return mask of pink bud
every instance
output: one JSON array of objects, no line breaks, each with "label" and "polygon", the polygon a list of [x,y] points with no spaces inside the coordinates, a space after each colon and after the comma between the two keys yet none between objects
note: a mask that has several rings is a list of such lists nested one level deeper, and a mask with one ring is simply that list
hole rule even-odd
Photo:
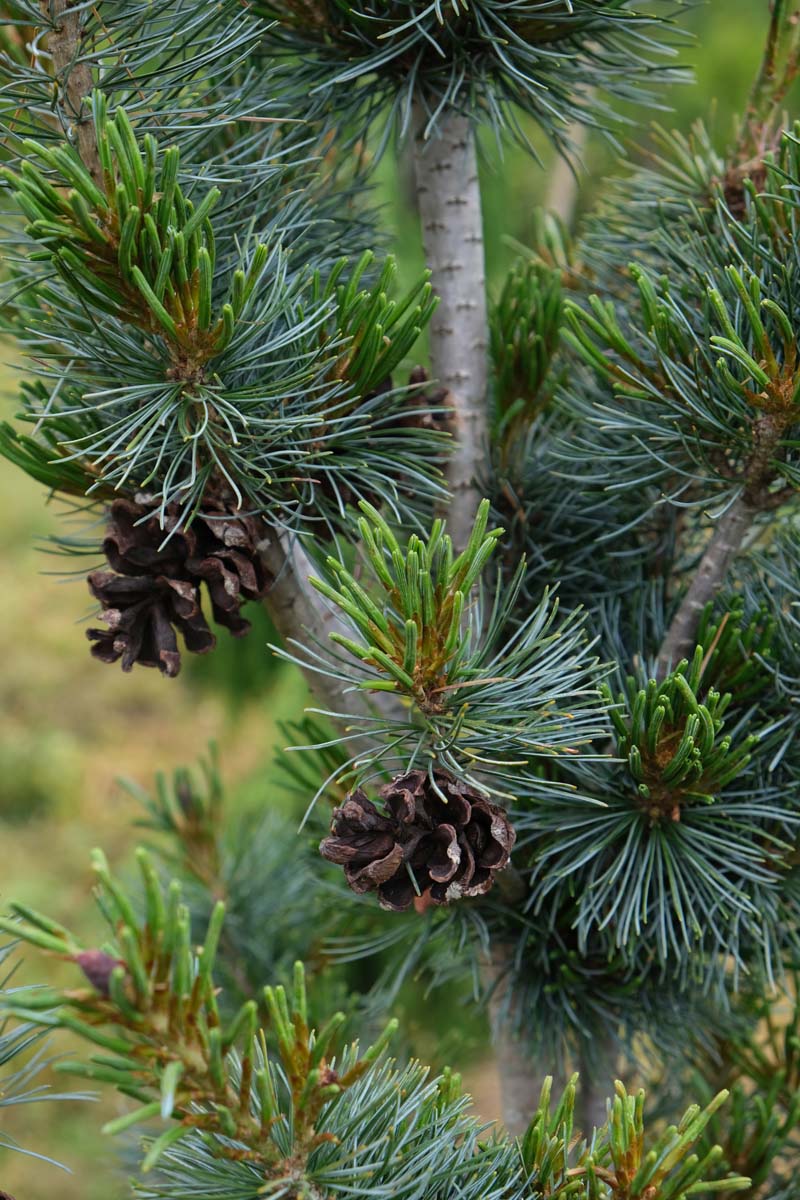
[{"label": "pink bud", "polygon": [[118,966],[125,965],[121,961],[99,950],[87,950],[77,954],[74,959],[81,968],[87,979],[98,992],[105,996],[109,996],[109,982],[112,971]]}]

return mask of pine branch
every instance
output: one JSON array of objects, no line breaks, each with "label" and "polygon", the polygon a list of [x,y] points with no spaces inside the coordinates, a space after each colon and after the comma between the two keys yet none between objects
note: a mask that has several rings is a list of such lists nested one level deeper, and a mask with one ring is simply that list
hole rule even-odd
[{"label": "pine branch", "polygon": [[265,987],[271,1042],[258,1026],[255,1003],[247,1001],[229,1023],[220,1021],[215,965],[224,919],[224,904],[215,906],[202,947],[193,948],[188,914],[175,881],[164,890],[146,852],[138,851],[146,911],[140,918],[129,893],[111,873],[101,851],[93,856],[100,903],[112,936],[103,949],[85,949],[63,925],[24,905],[12,904],[18,920],[0,919],[0,927],[48,954],[76,963],[89,986],[63,989],[17,988],[5,994],[6,1008],[36,1027],[67,1029],[91,1051],[90,1057],[58,1064],[65,1073],[110,1084],[140,1106],[105,1124],[105,1133],[116,1134],[159,1118],[167,1125],[156,1138],[148,1138],[142,1173],[156,1172],[152,1189],[143,1182],[142,1193],[176,1200],[200,1189],[218,1196],[353,1196],[363,1190],[365,1175],[375,1200],[433,1200],[457,1194],[467,1200],[525,1200],[532,1196],[571,1196],[579,1200],[680,1200],[702,1190],[743,1190],[750,1181],[726,1173],[719,1145],[694,1149],[728,1095],[723,1090],[703,1108],[695,1105],[651,1142],[644,1121],[644,1091],[631,1095],[617,1082],[608,1121],[589,1139],[575,1129],[576,1076],[553,1109],[549,1077],[521,1141],[490,1135],[467,1115],[458,1077],[449,1072],[430,1080],[418,1063],[398,1069],[384,1054],[397,1025],[392,1020],[365,1053],[354,1043],[338,1051],[344,1015],[335,1013],[318,1032],[311,1027],[303,966],[296,963],[291,989]]},{"label": "pine branch", "polygon": [[[49,357],[65,327],[82,346],[64,354],[53,393],[32,391],[46,442],[55,441],[59,461],[43,461],[34,441],[3,435],[0,443],[17,463],[61,491],[80,490],[80,467],[84,468],[84,489],[100,499],[112,476],[115,489],[146,486],[153,500],[161,498],[161,525],[185,516],[221,485],[238,511],[246,500],[265,516],[275,498],[257,490],[284,487],[283,503],[341,517],[349,489],[397,498],[397,476],[414,490],[409,505],[426,492],[442,494],[438,466],[442,436],[426,428],[417,409],[405,411],[406,395],[419,407],[419,389],[392,389],[392,378],[436,306],[425,278],[401,301],[387,298],[395,268],[389,259],[371,289],[358,286],[373,257],[365,252],[346,283],[340,281],[347,262],[342,259],[325,274],[292,273],[279,243],[272,257],[263,245],[254,247],[242,270],[232,270],[231,255],[221,255],[207,215],[222,194],[213,187],[195,206],[179,180],[180,151],[174,144],[164,154],[151,134],[140,137],[121,106],[109,121],[105,94],[94,92],[92,152],[102,165],[99,187],[74,149],[24,142],[29,157],[20,173],[4,172],[29,222],[26,233],[44,246],[64,284],[61,292],[53,282],[42,284],[38,313],[57,314],[57,327],[40,331]],[[326,631],[326,609],[308,589],[304,565],[285,567],[292,553],[277,545],[272,550],[282,628],[299,637]],[[294,624],[279,592],[289,577],[304,596],[303,620]],[[114,396],[110,420],[96,400],[105,382]],[[260,366],[257,387],[263,413],[253,408],[253,363]],[[283,376],[270,398],[266,364]],[[229,300],[219,308],[213,298],[223,280]],[[286,439],[293,439],[294,464],[287,464]],[[109,352],[109,316],[115,321],[113,351]],[[275,456],[267,467],[257,461],[261,452]],[[59,411],[68,396],[69,417]]]},{"label": "pine branch", "polygon": [[380,1058],[397,1025],[393,1021],[362,1056],[353,1045],[336,1061],[329,1056],[346,1018],[336,1013],[318,1034],[309,1028],[304,968],[296,963],[290,1001],[283,986],[264,988],[264,999],[278,1045],[279,1068],[270,1059],[255,1000],[247,1000],[227,1023],[221,1020],[214,970],[224,924],[225,904],[215,904],[201,949],[192,946],[189,912],[181,902],[181,887],[175,880],[164,890],[149,855],[141,849],[137,855],[145,898],[145,916],[139,919],[129,893],[111,873],[101,850],[93,855],[102,907],[114,936],[106,949],[84,949],[67,929],[25,906],[13,906],[22,923],[0,917],[0,929],[16,932],[32,945],[79,965],[91,987],[61,991],[50,989],[17,989],[7,997],[7,1007],[36,1026],[66,1028],[88,1044],[107,1052],[88,1061],[59,1063],[60,1071],[113,1085],[141,1106],[104,1126],[106,1132],[117,1133],[157,1116],[177,1124],[154,1142],[142,1168],[149,1171],[166,1149],[195,1132],[206,1135],[219,1157],[253,1164],[263,1180],[282,1179],[288,1171],[304,1170],[305,1161],[328,1137],[323,1125],[337,1099],[364,1077]]},{"label": "pine branch", "polygon": [[[613,298],[590,297],[588,312],[572,302],[566,304],[571,328],[563,335],[613,393],[614,420],[609,421],[608,393],[601,402],[576,396],[572,412],[584,411],[611,442],[606,448],[606,464],[589,470],[609,483],[610,448],[631,484],[660,482],[663,496],[707,511],[715,502],[723,512],[658,655],[659,677],[693,652],[700,615],[724,584],[730,567],[757,521],[797,494],[794,432],[800,419],[800,368],[788,281],[797,265],[794,255],[795,215],[784,181],[798,174],[797,144],[787,135],[778,164],[767,166],[767,190],[762,199],[750,183],[743,214],[731,213],[724,193],[717,193],[714,207],[690,222],[686,216],[659,231],[660,251],[674,278],[694,279],[693,296],[679,294],[665,274],[657,282],[654,271],[634,263],[628,271],[639,291],[639,312],[629,298],[624,316]],[[565,440],[564,457],[585,455],[590,441],[576,425],[571,447]]]},{"label": "pine branch", "polygon": [[[743,493],[736,497],[716,523],[712,537],[660,648],[657,665],[660,678],[693,650],[701,613],[725,584],[731,564],[744,545],[761,508],[770,502],[771,460],[779,451],[781,440],[795,415],[795,379],[791,377],[796,358],[789,343],[784,348],[790,367],[779,371],[776,358],[762,328],[760,350],[765,356],[761,372],[766,368],[770,378],[759,380],[766,389],[766,413],[757,418],[755,445],[745,476],[746,482]],[[750,94],[738,150],[739,159],[762,158],[778,110],[800,69],[800,4],[795,0],[771,0],[770,26],[760,69]],[[733,339],[739,345],[723,347],[741,362],[746,351],[740,339]],[[744,305],[748,309],[746,292],[740,288]],[[761,322],[754,321],[757,333]]]},{"label": "pine branch", "polygon": [[[273,581],[265,600],[265,605],[274,624],[285,644],[296,643],[328,648],[332,634],[345,638],[351,631],[337,610],[310,582],[314,569],[299,539],[284,535],[266,540],[260,548],[262,560]],[[385,714],[395,710],[391,698],[384,694],[373,701],[363,690],[353,689],[343,698],[341,680],[310,668],[305,661],[296,660],[315,696],[331,714],[342,714],[343,708],[351,717],[373,719],[381,712]]]},{"label": "pine branch", "polygon": [[662,678],[684,658],[690,655],[695,645],[700,618],[708,603],[713,601],[726,583],[731,564],[745,542],[758,512],[742,496],[734,501],[716,523],[711,539],[693,576],[689,587],[671,623],[659,651],[657,666],[658,677]]},{"label": "pine branch", "polygon": [[456,548],[466,546],[482,493],[478,479],[488,451],[488,330],[482,212],[474,129],[470,119],[453,110],[441,116],[431,134],[426,111],[418,104],[414,150],[415,173],[426,259],[440,303],[430,327],[431,360],[434,377],[447,390],[455,413],[453,450],[447,465],[447,479],[452,496],[449,524]]},{"label": "pine branch", "polygon": [[103,175],[91,111],[86,104],[94,86],[91,68],[83,56],[82,27],[87,5],[70,0],[40,0],[40,7],[45,21],[53,23],[47,38],[47,47],[52,57],[54,71],[60,95],[63,114],[81,159],[98,187],[102,186]]},{"label": "pine branch", "polygon": [[771,16],[767,39],[758,74],[751,90],[736,149],[736,156],[739,162],[762,158],[774,133],[774,126],[780,118],[780,109],[792,84],[800,71],[800,5],[797,0],[770,0]]},{"label": "pine branch", "polygon": [[[780,368],[773,354],[770,375],[765,381],[760,400],[764,410],[754,420],[754,447],[745,471],[743,490],[717,522],[710,542],[696,570],[689,587],[671,623],[658,655],[657,670],[661,678],[683,658],[690,656],[695,646],[700,618],[707,605],[713,601],[726,582],[731,564],[744,545],[760,513],[775,507],[776,500],[783,500],[785,493],[771,491],[776,475],[773,461],[781,456],[781,445],[788,430],[797,419],[798,408],[797,393],[800,388],[800,375],[796,375],[795,354],[791,352],[788,363]],[[770,349],[765,337],[765,351]]]},{"label": "pine branch", "polygon": [[457,556],[443,522],[437,519],[424,539],[413,533],[404,546],[378,511],[364,502],[359,523],[365,572],[359,582],[345,563],[332,556],[326,560],[326,577],[313,585],[340,610],[349,625],[348,636],[333,639],[339,653],[320,654],[301,643],[298,656],[284,656],[362,690],[395,695],[401,703],[395,716],[374,730],[374,740],[383,744],[359,760],[362,772],[379,763],[385,769],[438,768],[501,796],[520,786],[522,764],[559,756],[578,757],[604,726],[595,680],[598,668],[577,612],[559,622],[557,606],[547,592],[508,639],[509,620],[519,593],[521,573],[509,584],[480,584],[502,531],[487,531],[490,503],[483,501],[464,552]]}]

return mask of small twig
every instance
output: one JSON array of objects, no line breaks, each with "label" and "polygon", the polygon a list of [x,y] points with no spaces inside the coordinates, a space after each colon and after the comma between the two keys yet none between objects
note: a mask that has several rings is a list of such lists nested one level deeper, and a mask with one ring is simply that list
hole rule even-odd
[{"label": "small twig", "polygon": [[680,606],[671,623],[658,655],[658,674],[661,679],[683,658],[691,655],[701,615],[705,607],[716,595],[724,584],[731,563],[740,549],[753,522],[756,511],[743,497],[738,497],[720,519]]},{"label": "small twig", "polygon": [[725,628],[729,621],[730,617],[730,612],[726,612],[723,617],[701,663],[699,674],[701,680],[716,648],[720,641]]},{"label": "small twig", "polygon": [[48,48],[52,56],[54,72],[61,96],[61,106],[68,125],[73,130],[78,153],[97,184],[102,187],[102,172],[91,114],[84,110],[84,101],[90,96],[94,85],[90,66],[82,57],[82,17],[84,9],[75,6],[71,0],[40,0],[40,9],[45,19],[53,25],[47,37]]},{"label": "small twig", "polygon": [[769,31],[759,71],[753,84],[744,118],[736,157],[741,162],[763,157],[768,145],[772,129],[788,91],[800,71],[800,3],[796,0],[772,0]]},{"label": "small twig", "polygon": [[762,414],[753,422],[754,448],[744,475],[742,492],[729,506],[719,520],[688,589],[671,623],[658,655],[657,674],[660,679],[682,659],[692,655],[701,615],[707,604],[712,601],[724,585],[732,562],[741,549],[759,512],[766,511],[772,507],[771,485],[776,475],[772,462],[780,447],[781,441],[794,416],[792,405],[783,414]]}]

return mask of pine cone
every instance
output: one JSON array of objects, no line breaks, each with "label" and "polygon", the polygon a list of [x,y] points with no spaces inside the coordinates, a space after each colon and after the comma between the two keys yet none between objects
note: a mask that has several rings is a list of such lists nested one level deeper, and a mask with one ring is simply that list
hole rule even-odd
[{"label": "pine cone", "polygon": [[93,643],[91,650],[93,656],[104,662],[113,663],[121,659],[123,671],[130,671],[135,663],[150,667],[158,667],[168,678],[178,675],[181,662],[176,633],[176,628],[183,634],[187,650],[202,654],[213,648],[215,639],[200,608],[198,591],[190,582],[159,577],[127,577],[97,570],[88,576],[90,590],[103,607],[102,618],[109,628],[87,630],[87,636]]},{"label": "pine cone", "polygon": [[112,504],[103,548],[112,571],[95,571],[88,578],[90,590],[103,607],[102,618],[109,628],[87,630],[94,656],[107,663],[122,660],[123,670],[129,671],[135,663],[159,668],[165,675],[176,676],[181,666],[176,631],[182,633],[187,651],[206,654],[216,642],[201,609],[200,583],[207,585],[215,620],[236,636],[243,636],[251,627],[241,614],[243,600],[261,598],[270,584],[256,548],[264,533],[258,518],[233,516],[214,503],[186,529],[180,528],[176,507],[169,509],[164,524],[144,506],[122,498]]},{"label": "pine cone", "polygon": [[242,636],[250,630],[250,622],[241,616],[242,601],[260,599],[265,595],[271,582],[266,572],[257,548],[265,533],[264,524],[255,516],[236,517],[219,509],[219,515],[209,510],[200,516],[189,532],[196,535],[196,548],[187,560],[187,568],[194,579],[205,581],[210,598],[215,621],[225,627],[235,636]]},{"label": "pine cone", "polygon": [[496,873],[508,864],[516,833],[503,809],[490,803],[481,793],[442,770],[435,772],[435,784],[446,800],[435,790],[426,772],[419,770],[397,777],[378,792],[383,805],[380,811],[360,788],[350,794],[333,815],[331,835],[319,845],[323,857],[344,867],[347,884],[358,894],[376,890],[381,907],[398,911],[408,909],[418,895],[435,904],[486,893],[492,886]]}]

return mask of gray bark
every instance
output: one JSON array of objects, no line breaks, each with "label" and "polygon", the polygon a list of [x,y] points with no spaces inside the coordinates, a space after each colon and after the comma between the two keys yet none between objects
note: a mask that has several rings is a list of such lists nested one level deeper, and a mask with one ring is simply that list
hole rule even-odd
[{"label": "gray bark", "polygon": [[[448,483],[454,498],[447,525],[457,548],[466,544],[482,492],[475,481],[487,448],[488,332],[481,204],[474,137],[469,121],[459,116],[444,116],[439,137],[415,141],[415,168],[426,255],[441,302],[431,325],[431,358],[434,377],[450,392],[455,414],[454,451],[448,467]],[[351,636],[352,632],[307,582],[312,567],[298,542],[290,546],[285,540],[270,543],[263,551],[265,563],[276,581],[265,602],[281,638],[301,638],[304,631],[326,646],[330,632],[337,630]],[[361,692],[342,697],[340,683],[316,672],[305,671],[310,686],[324,707],[367,716],[390,711],[397,701],[383,693],[374,702]]]},{"label": "gray bark", "polygon": [[699,620],[705,605],[712,600],[724,584],[730,564],[740,549],[754,520],[755,510],[744,497],[738,497],[718,520],[707,548],[695,573],[689,588],[672,622],[659,652],[658,674],[661,679],[683,658],[690,656],[694,649]]},{"label": "gray bark", "polygon": [[416,182],[426,260],[432,272],[432,283],[441,301],[430,326],[432,375],[449,392],[454,414],[454,448],[447,467],[448,484],[453,497],[448,516],[448,530],[457,549],[462,549],[468,540],[482,492],[478,481],[488,449],[488,331],[482,213],[474,133],[469,119],[451,111],[442,115],[429,139],[424,137],[423,116],[418,113],[414,150]]},{"label": "gray bark", "polygon": [[[552,1063],[544,1062],[539,1066],[532,1061],[530,1050],[523,1037],[514,1036],[508,1011],[511,983],[509,965],[513,947],[500,945],[492,948],[491,962],[485,965],[483,976],[485,986],[491,989],[489,1008],[500,1088],[503,1125],[512,1136],[522,1136],[530,1123],[538,1104],[542,1086],[547,1075],[553,1078],[551,1094],[555,1103],[563,1092],[573,1071],[569,1068],[562,1073],[554,1071]],[[576,1065],[580,1075],[576,1097],[576,1128],[590,1141],[594,1129],[603,1125],[607,1119],[606,1098],[613,1093],[613,1079],[615,1075],[615,1056],[610,1046],[595,1053],[591,1064],[585,1055]]]},{"label": "gray bark", "polygon": [[500,1086],[503,1125],[511,1136],[520,1136],[526,1131],[535,1111],[543,1078],[537,1085],[536,1073],[533,1069],[528,1048],[523,1041],[511,1034],[508,1007],[510,983],[508,967],[513,948],[502,944],[492,946],[492,960],[483,966],[483,983],[490,990],[489,1013]]},{"label": "gray bark", "polygon": [[[416,114],[414,165],[425,255],[440,302],[430,327],[431,367],[436,380],[447,389],[454,414],[454,445],[447,465],[447,481],[453,499],[448,512],[448,530],[458,550],[467,545],[482,492],[479,482],[489,449],[488,422],[488,328],[482,210],[474,131],[468,118],[453,112],[443,113],[429,139],[424,136],[424,116],[420,106]],[[484,982],[492,989],[490,1011],[500,1083],[504,1124],[512,1135],[524,1132],[535,1110],[540,1086],[524,1044],[511,1035],[505,1015],[508,999],[508,947],[493,947],[493,961],[486,965]]]},{"label": "gray bark", "polygon": [[510,1136],[523,1136],[536,1110],[544,1077],[537,1081],[529,1056],[529,1049],[518,1040],[500,1031],[495,1036],[495,1050],[501,1093],[503,1123]]},{"label": "gray bark", "polygon": [[[345,624],[336,609],[323,598],[309,583],[309,577],[317,573],[299,541],[281,537],[276,533],[259,546],[261,558],[273,581],[263,603],[284,643],[292,639],[301,643],[319,644],[320,649],[328,649],[330,633],[337,632],[352,638],[353,630]],[[376,708],[364,691],[355,690],[344,695],[342,681],[303,667],[303,674],[320,705],[334,712],[344,712],[368,719],[376,717]]]}]

